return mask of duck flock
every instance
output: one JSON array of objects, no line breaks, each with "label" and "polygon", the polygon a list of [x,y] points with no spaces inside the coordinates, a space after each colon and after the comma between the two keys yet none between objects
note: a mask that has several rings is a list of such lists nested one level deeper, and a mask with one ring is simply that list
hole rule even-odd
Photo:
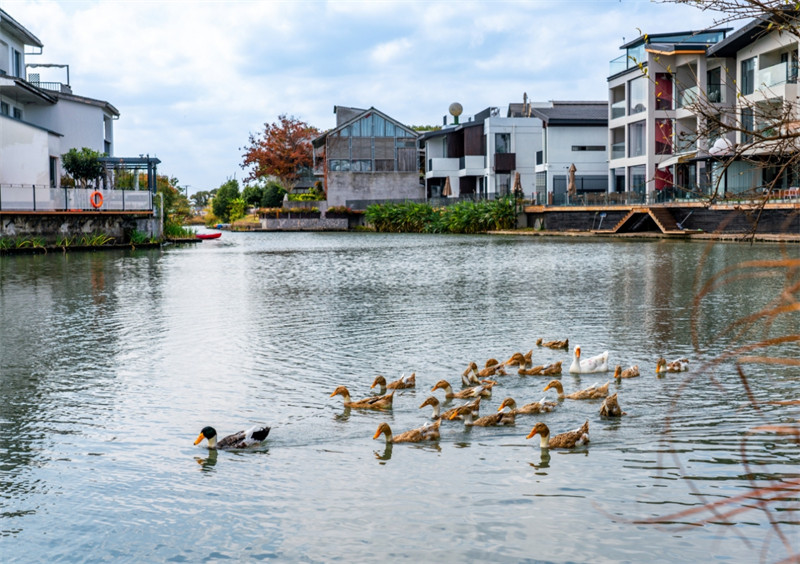
[{"label": "duck flock", "polygon": [[[562,372],[562,361],[532,366],[532,349],[524,354],[517,351],[503,363],[490,357],[480,369],[476,362],[470,362],[461,375],[462,388],[456,391],[447,380],[440,380],[432,387],[431,392],[444,391],[444,400],[466,400],[462,404],[442,412],[442,402],[435,396],[428,397],[418,408],[432,407],[432,421],[418,428],[394,435],[388,423],[381,422],[372,439],[384,436],[387,443],[435,441],[440,438],[441,421],[460,419],[467,426],[489,427],[494,426],[515,425],[517,416],[545,414],[558,408],[559,402],[548,401],[546,395],[537,402],[520,405],[511,397],[505,397],[495,413],[480,416],[481,402],[491,397],[500,376],[507,376],[512,367],[516,367],[518,376],[545,376],[558,377]],[[392,410],[395,390],[416,388],[416,373],[388,383],[381,374],[375,378],[370,389],[378,389],[376,395],[354,401],[345,385],[337,387],[329,397],[342,396],[344,407],[352,409]],[[616,393],[609,395],[609,381],[566,394],[560,379],[552,379],[542,390],[556,390],[558,400],[603,400],[599,412],[601,417],[613,418],[624,416]],[[210,449],[239,449],[254,446],[264,441],[271,428],[256,426],[218,440],[213,427],[204,427],[194,444],[206,439]],[[547,425],[540,421],[535,424],[526,438],[530,439],[539,434],[541,449],[570,448],[589,443],[589,424],[588,419],[577,429],[552,436]],[[608,351],[589,358],[581,358],[581,346],[575,346],[573,360],[568,370],[570,374],[589,374],[609,372]],[[688,359],[684,358],[669,362],[660,357],[656,363],[656,375],[671,372],[682,372],[688,370]],[[641,376],[637,365],[624,369],[617,364],[613,377],[618,380]],[[541,338],[536,341],[537,347],[569,351],[569,339],[544,342]]]}]

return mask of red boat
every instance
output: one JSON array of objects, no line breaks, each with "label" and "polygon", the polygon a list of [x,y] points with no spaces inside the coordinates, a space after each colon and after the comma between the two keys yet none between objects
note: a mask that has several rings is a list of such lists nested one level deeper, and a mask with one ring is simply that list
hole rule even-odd
[{"label": "red boat", "polygon": [[199,239],[215,239],[220,237],[222,233],[221,232],[218,232],[214,233],[198,233],[194,236]]}]

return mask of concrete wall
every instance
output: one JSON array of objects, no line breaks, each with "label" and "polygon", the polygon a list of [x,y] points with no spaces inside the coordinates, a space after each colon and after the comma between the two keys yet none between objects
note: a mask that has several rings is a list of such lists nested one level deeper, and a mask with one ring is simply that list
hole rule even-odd
[{"label": "concrete wall", "polygon": [[271,231],[348,231],[348,218],[272,218],[261,216],[261,229]]},{"label": "concrete wall", "polygon": [[425,199],[425,187],[420,184],[418,172],[376,172],[368,173],[334,172],[330,171],[328,175],[328,206],[347,206],[348,200],[372,200]]},{"label": "concrete wall", "polygon": [[114,214],[25,214],[3,213],[0,217],[0,238],[19,238],[42,237],[48,243],[55,243],[58,238],[66,236],[73,237],[101,233],[114,238],[116,243],[128,243],[132,231],[137,230],[151,236],[160,237],[162,233],[161,222],[158,217],[142,217]]}]

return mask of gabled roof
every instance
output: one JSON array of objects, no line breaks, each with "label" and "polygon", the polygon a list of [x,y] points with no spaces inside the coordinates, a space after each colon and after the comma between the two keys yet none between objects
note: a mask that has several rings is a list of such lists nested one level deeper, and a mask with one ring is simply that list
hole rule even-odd
[{"label": "gabled roof", "polygon": [[43,45],[39,39],[14,19],[6,12],[0,8],[0,28],[6,30],[9,34],[19,38],[24,44],[40,48],[43,48]]},{"label": "gabled roof", "polygon": [[[398,127],[409,133],[411,137],[418,137],[419,133],[377,109],[372,107],[366,110],[362,110],[349,119],[341,123],[334,128],[327,131],[312,141],[312,147],[319,147],[323,145],[328,136],[332,135],[344,129],[359,120],[373,113],[379,115],[384,119],[391,122]],[[344,108],[347,110],[357,110],[354,108],[348,108],[341,106],[334,106],[335,113],[340,108]]]},{"label": "gabled roof", "polygon": [[63,92],[54,91],[52,92],[55,96],[57,98],[74,101],[101,108],[108,113],[119,118],[120,113],[113,105],[106,101],[96,99]]},{"label": "gabled roof", "polygon": [[[779,16],[776,14],[767,14],[753,20],[709,49],[708,56],[721,57],[735,57],[737,52],[758,39],[764,36],[767,32],[769,27]],[[787,11],[783,23],[796,28],[800,26],[799,12],[793,11]],[[775,29],[781,29],[780,25]]]},{"label": "gabled roof", "polygon": [[588,125],[605,126],[608,122],[608,101],[552,101],[552,107],[540,108],[534,107],[530,110],[534,116],[540,118],[546,126],[573,126]]}]

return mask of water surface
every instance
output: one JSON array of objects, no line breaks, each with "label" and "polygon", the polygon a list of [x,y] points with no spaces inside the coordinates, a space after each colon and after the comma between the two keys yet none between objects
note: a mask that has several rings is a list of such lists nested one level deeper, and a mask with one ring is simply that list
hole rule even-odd
[{"label": "water surface", "polygon": [[[798,332],[797,315],[721,330],[780,298],[788,272],[762,268],[779,276],[735,279],[693,305],[698,288],[713,273],[746,260],[798,258],[798,247],[518,237],[295,233],[225,233],[219,240],[157,250],[0,257],[0,549],[3,561],[196,561],[277,559],[283,561],[491,561],[616,562],[777,561],[800,551],[800,450],[791,437],[756,429],[762,425],[796,424],[800,408],[773,401],[797,398],[798,370],[778,365],[744,364],[747,388],[733,361],[712,362],[741,344]],[[443,423],[441,440],[436,444],[387,446],[371,437],[382,420],[398,433],[424,424],[432,412],[418,408],[436,381],[447,378],[457,388],[466,365],[533,349],[533,363],[570,362],[571,353],[535,347],[536,338],[569,340],[589,356],[609,349],[612,364],[639,365],[643,377],[610,384],[628,415],[618,421],[599,418],[600,401],[564,401],[552,414],[518,417],[515,427],[466,429],[458,421]],[[389,414],[344,410],[340,397],[328,398],[335,386],[346,384],[355,398],[365,397],[377,373],[393,379],[416,371],[418,388],[399,392]],[[274,427],[266,445],[248,452],[212,452],[191,444],[202,426],[213,425],[223,436],[259,422]],[[589,419],[592,444],[572,452],[543,452],[525,437],[538,419],[558,433]],[[504,376],[481,412],[492,413],[507,395],[524,404],[541,398],[548,378],[518,376]],[[691,372],[655,378],[655,360],[690,357]],[[561,376],[567,392],[610,379],[611,374],[574,376]],[[798,347],[789,343],[748,354],[798,357]],[[759,501],[737,497],[770,486],[783,487],[781,500],[759,491]],[[720,501],[713,513],[702,505]]]}]

